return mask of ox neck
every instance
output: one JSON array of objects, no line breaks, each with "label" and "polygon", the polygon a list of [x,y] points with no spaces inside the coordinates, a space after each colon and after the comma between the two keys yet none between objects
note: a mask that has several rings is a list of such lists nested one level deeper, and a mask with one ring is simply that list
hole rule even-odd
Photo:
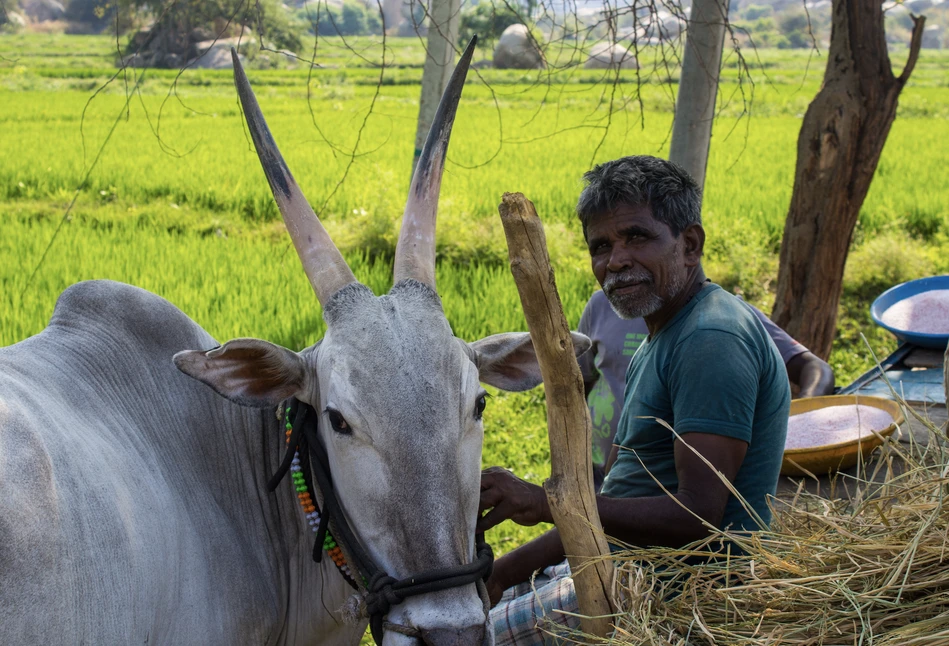
[{"label": "ox neck", "polygon": [[[288,485],[268,495],[262,485],[277,468],[283,455],[281,425],[273,410],[241,407],[216,397],[214,402],[221,408],[209,409],[227,433],[229,460],[219,465],[213,489],[222,493],[221,506],[227,505],[234,527],[241,530],[241,543],[250,543],[248,561],[253,560],[264,575],[259,584],[270,588],[275,612],[273,630],[276,643],[326,644],[351,643],[343,634],[359,634],[366,629],[344,625],[339,611],[353,592],[331,566],[313,566],[306,522],[299,510],[297,499]],[[214,440],[218,448],[208,450],[220,452],[220,437]],[[261,548],[266,556],[261,560]]]}]

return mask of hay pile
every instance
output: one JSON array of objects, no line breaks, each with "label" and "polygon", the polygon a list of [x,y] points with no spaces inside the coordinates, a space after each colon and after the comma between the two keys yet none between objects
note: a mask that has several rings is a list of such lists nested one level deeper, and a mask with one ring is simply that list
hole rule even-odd
[{"label": "hay pile", "polygon": [[[624,553],[614,595],[623,614],[617,618],[613,644],[678,646],[683,645],[890,645],[949,644],[949,456],[938,430],[932,428],[934,440],[928,448],[888,442],[874,472],[845,483],[854,500],[837,500],[801,492],[790,501],[776,503],[771,530],[748,537],[728,536],[747,553],[693,566],[684,562],[688,557],[706,556],[723,535],[687,550],[651,549]],[[573,633],[567,640],[577,643],[604,643]]]}]

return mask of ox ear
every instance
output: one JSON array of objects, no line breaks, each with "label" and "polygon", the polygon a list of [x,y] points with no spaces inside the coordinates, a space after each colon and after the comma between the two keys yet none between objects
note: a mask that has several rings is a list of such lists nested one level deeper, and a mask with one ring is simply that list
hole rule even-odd
[{"label": "ox ear", "polygon": [[282,401],[299,393],[304,387],[306,376],[303,359],[297,354],[280,346],[257,339],[235,339],[209,351],[183,351],[174,355],[174,364],[184,373],[206,384],[224,397],[241,405],[262,408],[275,406]]},{"label": "ox ear", "polygon": [[[504,333],[490,336],[468,345],[474,351],[481,381],[502,390],[515,392],[527,390],[536,386],[543,381],[529,333]],[[588,350],[591,345],[590,339],[582,334],[571,332],[575,352],[578,357]]]}]

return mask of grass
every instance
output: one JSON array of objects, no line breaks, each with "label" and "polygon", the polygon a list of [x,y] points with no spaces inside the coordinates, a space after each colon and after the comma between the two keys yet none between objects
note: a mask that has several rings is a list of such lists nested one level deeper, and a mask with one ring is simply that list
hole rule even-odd
[{"label": "grass", "polygon": [[[297,349],[312,343],[322,334],[322,319],[283,230],[239,113],[229,71],[137,71],[104,84],[114,72],[115,42],[109,38],[34,34],[0,37],[0,141],[5,153],[0,163],[0,344],[11,344],[42,329],[62,288],[86,278],[111,278],[140,285],[170,299],[217,337],[258,336]],[[553,74],[484,70],[472,74],[459,110],[440,202],[438,283],[455,333],[469,341],[494,332],[525,329],[495,208],[503,191],[521,191],[535,202],[545,224],[567,317],[575,323],[594,284],[572,210],[583,173],[592,163],[631,153],[666,154],[673,106],[670,98],[677,74],[648,76],[638,93],[634,73],[624,73],[614,95],[598,72],[570,69]],[[335,39],[322,39],[309,87],[307,67],[282,61],[276,69],[250,69],[250,79],[288,163],[360,278],[380,293],[391,281],[390,260],[409,180],[423,52],[417,39],[390,39],[383,84],[377,91],[379,46],[369,38],[353,43],[368,59],[359,58]],[[793,184],[796,138],[801,116],[819,86],[823,60],[809,52],[763,51],[754,56],[752,115],[743,114],[751,85],[737,83],[734,54],[728,59],[709,167],[703,217],[708,233],[706,268],[711,277],[769,312],[784,218]],[[861,334],[880,355],[895,347],[894,340],[869,322],[869,301],[893,282],[949,270],[949,192],[942,171],[949,163],[949,84],[944,73],[949,54],[927,50],[901,99],[899,112],[860,218],[848,267],[838,336],[831,362],[843,384],[871,365]],[[486,415],[485,464],[502,464],[538,483],[549,472],[542,391],[493,397]],[[536,532],[504,525],[490,537],[501,552]],[[79,188],[76,203],[65,221],[62,216]],[[45,262],[39,262],[62,222]]]}]

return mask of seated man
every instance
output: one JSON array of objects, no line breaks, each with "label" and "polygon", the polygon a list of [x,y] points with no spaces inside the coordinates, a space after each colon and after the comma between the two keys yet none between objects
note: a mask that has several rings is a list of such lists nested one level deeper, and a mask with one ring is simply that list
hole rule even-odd
[{"label": "seated man", "polygon": [[[625,386],[626,371],[631,358],[649,332],[643,318],[623,319],[613,309],[603,291],[596,291],[585,306],[577,330],[592,340],[592,347],[578,359],[583,376],[593,427],[593,443],[592,450],[595,482],[598,490],[604,474],[606,459],[609,455],[616,434]],[[811,397],[834,394],[834,374],[830,366],[789,335],[754,306],[749,305],[754,314],[759,318],[778,350],[784,363],[792,390],[799,397]]]},{"label": "seated man", "polygon": [[[775,493],[786,435],[790,393],[785,368],[762,323],[743,302],[707,280],[700,263],[706,237],[701,224],[699,190],[689,175],[671,162],[639,155],[601,164],[584,176],[587,182],[577,206],[594,273],[614,309],[625,318],[644,317],[649,333],[628,366],[624,406],[601,494],[596,498],[605,533],[629,545],[680,547],[708,536],[707,523],[716,527],[752,531],[760,527],[719,478],[717,470],[738,490],[764,524],[770,522],[771,513],[766,498]],[[493,605],[507,589],[505,601],[492,610],[497,646],[543,643],[543,634],[535,626],[542,613],[563,624],[579,626],[575,617],[554,610],[576,611],[576,601],[566,565],[546,571],[551,580],[534,594],[520,586],[537,571],[564,561],[564,550],[556,529],[497,559],[487,588]],[[508,519],[523,525],[553,521],[543,489],[496,467],[482,473],[480,532]],[[656,419],[665,421],[677,431],[672,433]],[[672,494],[665,494],[656,479]]]}]

